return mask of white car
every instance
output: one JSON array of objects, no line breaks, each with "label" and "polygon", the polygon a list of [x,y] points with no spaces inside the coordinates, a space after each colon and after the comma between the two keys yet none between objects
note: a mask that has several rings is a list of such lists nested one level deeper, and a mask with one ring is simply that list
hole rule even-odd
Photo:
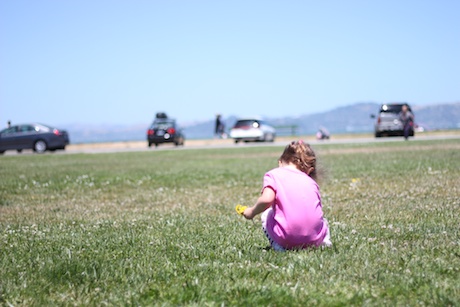
[{"label": "white car", "polygon": [[275,140],[276,132],[275,128],[268,124],[264,121],[259,119],[251,118],[247,118],[243,119],[239,119],[230,131],[230,137],[234,139],[235,143],[242,141],[246,142],[253,141],[259,141],[272,142]]}]

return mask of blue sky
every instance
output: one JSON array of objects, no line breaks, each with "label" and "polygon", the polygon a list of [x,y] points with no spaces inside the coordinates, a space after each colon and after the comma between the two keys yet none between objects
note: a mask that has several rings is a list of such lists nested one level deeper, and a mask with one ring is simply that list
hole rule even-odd
[{"label": "blue sky", "polygon": [[61,126],[67,123],[99,124],[149,124],[157,111],[164,111],[182,123],[212,119],[217,112],[227,116],[258,115],[268,117],[293,116],[319,112],[358,102],[406,101],[415,105],[460,102],[460,1],[453,0],[317,1],[170,1],[138,0],[128,1],[106,0],[42,1],[6,0],[0,2],[0,127],[9,119],[16,123],[35,121]]}]

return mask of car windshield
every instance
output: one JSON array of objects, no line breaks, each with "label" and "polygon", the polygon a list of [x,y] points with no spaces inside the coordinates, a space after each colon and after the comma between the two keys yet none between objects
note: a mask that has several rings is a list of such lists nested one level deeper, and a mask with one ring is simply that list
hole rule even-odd
[{"label": "car windshield", "polygon": [[21,125],[18,130],[20,131],[18,132],[22,132],[26,133],[28,132],[37,131],[35,127],[30,125]]},{"label": "car windshield", "polygon": [[52,130],[53,130],[53,128],[49,126],[41,124],[36,124],[34,128],[37,131],[48,132]]},{"label": "car windshield", "polygon": [[[401,112],[401,111],[403,104],[384,104],[386,105],[382,105],[380,112],[389,113],[397,113]],[[410,107],[408,107],[408,110],[411,111]]]},{"label": "car windshield", "polygon": [[170,120],[168,121],[155,121],[152,126],[153,129],[164,129],[166,130],[168,128],[173,127],[175,126],[175,122]]},{"label": "car windshield", "polygon": [[29,132],[36,131],[44,132],[48,132],[53,129],[52,128],[48,126],[40,124],[29,125],[25,124],[27,125],[22,125],[14,126],[5,129],[0,132],[0,134],[5,134]]},{"label": "car windshield", "polygon": [[234,128],[249,128],[254,127],[252,128],[257,128],[261,125],[260,124],[258,121],[254,120],[240,120],[235,124]]}]

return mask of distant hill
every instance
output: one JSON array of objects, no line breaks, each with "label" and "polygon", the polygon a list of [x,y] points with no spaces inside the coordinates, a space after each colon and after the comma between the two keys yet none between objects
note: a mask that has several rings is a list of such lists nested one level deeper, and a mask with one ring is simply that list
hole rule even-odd
[{"label": "distant hill", "polygon": [[[371,102],[363,102],[337,108],[326,112],[311,114],[299,114],[293,117],[275,118],[266,118],[268,122],[275,126],[297,125],[297,135],[314,134],[321,127],[327,128],[332,134],[347,133],[372,132],[375,120],[371,118],[371,114],[377,115],[380,104]],[[91,125],[70,124],[65,127],[69,132],[72,143],[112,142],[117,141],[138,141],[146,139],[146,132],[148,125]],[[425,106],[412,105],[416,123],[427,130],[460,129],[460,102],[447,104],[437,104]],[[214,119],[207,121],[183,125],[185,136],[190,139],[208,139],[213,137]],[[229,116],[224,118],[226,130],[230,129],[237,119],[235,116]],[[288,131],[279,130],[279,134],[288,133]]]},{"label": "distant hill", "polygon": [[94,125],[71,124],[64,126],[59,127],[68,131],[71,143],[75,144],[82,143],[101,143],[108,142],[133,141],[146,140],[146,134],[148,127],[147,125]]},{"label": "distant hill", "polygon": [[377,114],[380,105],[375,103],[358,103],[356,104],[337,108],[326,112],[304,115],[293,118],[271,119],[270,121],[274,126],[293,125],[298,125],[298,133],[302,135],[307,134],[314,134],[320,127],[324,127],[332,133],[359,132],[366,132],[373,131],[374,119],[371,118],[371,114]]},{"label": "distant hill", "polygon": [[424,106],[414,106],[413,111],[415,115],[415,122],[419,125],[423,127],[428,130],[457,129],[460,129],[460,102],[450,104],[444,104]]},{"label": "distant hill", "polygon": [[[371,114],[377,115],[381,104],[373,103],[358,103],[356,104],[337,108],[326,112],[308,115],[303,115],[298,118],[286,119],[273,119],[272,123],[276,125],[291,124],[295,124],[299,126],[299,134],[311,134],[316,132],[319,127],[325,127],[332,133],[373,132],[375,120],[371,118]],[[455,103],[451,104],[444,104],[424,106],[412,106],[416,124],[423,127],[427,130],[454,129],[460,128],[460,103]]]},{"label": "distant hill", "polygon": [[[332,133],[348,133],[373,132],[375,120],[370,115],[377,115],[380,107],[379,103],[365,102],[337,108],[326,112],[311,114],[299,114],[298,116],[279,118],[267,118],[266,120],[271,124],[275,126],[280,126],[297,125],[297,134],[302,135],[311,134],[315,134],[320,127],[325,127]],[[415,115],[416,123],[428,130],[451,129],[456,129],[460,128],[460,101],[459,103],[424,106],[411,106]],[[185,127],[185,132],[189,138],[213,138],[214,120],[205,122]],[[236,122],[236,117],[232,116],[226,119],[226,126],[228,130]]]}]

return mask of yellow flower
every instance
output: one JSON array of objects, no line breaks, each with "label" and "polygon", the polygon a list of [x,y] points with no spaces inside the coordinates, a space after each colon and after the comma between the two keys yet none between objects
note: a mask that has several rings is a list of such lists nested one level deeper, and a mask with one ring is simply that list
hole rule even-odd
[{"label": "yellow flower", "polygon": [[238,214],[243,215],[244,210],[248,207],[246,206],[244,206],[240,204],[237,204],[235,208],[235,209]]}]

